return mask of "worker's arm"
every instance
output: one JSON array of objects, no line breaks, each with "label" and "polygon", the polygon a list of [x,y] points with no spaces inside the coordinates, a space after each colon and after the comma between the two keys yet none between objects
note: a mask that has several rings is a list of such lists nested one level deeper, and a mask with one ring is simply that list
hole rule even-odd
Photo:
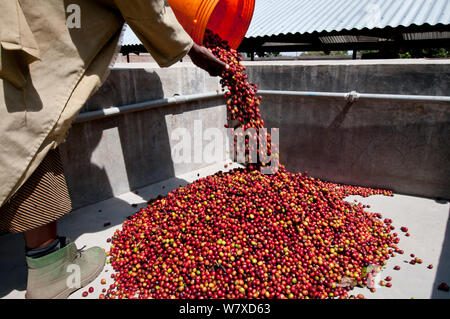
[{"label": "worker's arm", "polygon": [[161,67],[167,67],[177,62],[188,53],[195,64],[209,72],[212,75],[220,75],[219,70],[224,68],[225,64],[215,57],[206,49],[194,44],[192,39],[179,23],[170,7],[166,7],[163,0],[113,0],[120,11],[125,20],[152,56]]}]

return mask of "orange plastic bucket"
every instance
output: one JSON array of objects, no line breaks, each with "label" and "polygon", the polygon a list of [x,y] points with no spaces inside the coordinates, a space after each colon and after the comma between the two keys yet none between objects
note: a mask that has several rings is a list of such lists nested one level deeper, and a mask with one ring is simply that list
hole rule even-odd
[{"label": "orange plastic bucket", "polygon": [[227,40],[232,48],[237,49],[244,37],[250,24],[253,15],[255,0],[167,0],[180,23],[197,44],[202,44],[205,30],[209,29],[220,35],[222,39]]}]

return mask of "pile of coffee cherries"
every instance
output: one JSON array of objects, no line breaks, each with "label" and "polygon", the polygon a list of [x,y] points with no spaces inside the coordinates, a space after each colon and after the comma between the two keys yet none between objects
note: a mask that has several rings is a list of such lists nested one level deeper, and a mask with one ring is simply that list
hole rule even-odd
[{"label": "pile of coffee cherries", "polygon": [[163,198],[156,199],[125,222],[121,231],[117,230],[112,238],[108,261],[116,271],[115,282],[106,293],[107,298],[346,298],[351,287],[340,285],[344,281],[351,280],[364,283],[364,268],[370,265],[383,265],[389,257],[389,250],[396,249],[399,238],[392,234],[390,224],[382,222],[380,214],[366,212],[360,203],[356,205],[342,200],[349,195],[371,196],[375,194],[392,195],[387,191],[326,183],[302,174],[293,174],[281,169],[273,175],[263,175],[258,170],[236,169],[226,173],[219,172],[215,175],[200,179],[187,186],[176,189]]},{"label": "pile of coffee cherries", "polygon": [[[357,284],[364,285],[367,281],[366,269],[374,265],[383,265],[398,247],[399,238],[393,233],[390,221],[381,221],[381,214],[367,212],[362,205],[347,202],[343,199],[350,195],[368,196],[377,194],[391,196],[390,191],[341,185],[324,182],[306,175],[289,173],[283,166],[273,174],[263,174],[255,167],[249,165],[244,168],[199,179],[193,183],[150,201],[148,206],[131,216],[112,237],[108,260],[116,272],[113,276],[115,281],[106,292],[105,298],[291,298],[348,298],[350,290]],[[245,129],[265,127],[259,109],[261,97],[257,96],[257,86],[248,82],[239,54],[211,32],[207,32],[205,44],[216,55],[231,67],[222,75],[222,85],[227,89],[226,96],[230,120]]]}]

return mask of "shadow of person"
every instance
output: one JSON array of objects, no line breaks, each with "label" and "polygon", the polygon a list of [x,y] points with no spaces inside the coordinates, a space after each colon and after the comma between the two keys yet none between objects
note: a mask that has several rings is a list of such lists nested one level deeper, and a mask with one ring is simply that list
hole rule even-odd
[{"label": "shadow of person", "polygon": [[[184,109],[193,110],[193,105],[187,107],[178,105],[174,106],[167,106],[149,110],[125,114],[120,116],[121,120],[116,122],[120,145],[114,145],[115,149],[121,149],[120,154],[115,153],[120,159],[123,170],[127,175],[122,177],[121,182],[127,182],[127,188],[132,190],[175,177],[175,171],[171,153],[169,130],[166,117],[172,114]],[[96,93],[85,105],[85,110],[90,111],[113,106],[121,106],[166,98],[161,78],[157,72],[151,69],[137,68],[113,68],[107,80]],[[111,118],[104,121],[115,121]]]},{"label": "shadow of person", "polygon": [[[141,208],[146,206],[147,201],[159,195],[164,195],[174,187],[185,185],[186,181],[175,178],[170,158],[170,147],[168,143],[161,148],[153,144],[154,137],[144,130],[135,130],[141,134],[126,135],[127,140],[123,141],[121,132],[131,125],[130,131],[135,126],[135,122],[122,116],[117,116],[74,125],[66,143],[60,146],[60,150],[65,170],[65,174],[74,209],[75,210],[60,219],[60,233],[75,240],[85,233],[95,233],[105,229],[105,223],[110,227],[120,226],[127,216],[131,215]],[[168,185],[160,185],[159,191],[153,188],[148,192],[143,192],[135,197],[133,204],[117,197],[132,190],[169,179]],[[150,158],[148,152],[152,150],[159,150],[154,154],[164,166],[167,174],[161,176],[159,180],[149,176],[146,172],[152,170],[157,172],[162,170],[161,165],[157,166]],[[130,176],[141,175],[139,184],[135,182],[131,185]],[[144,148],[135,146],[136,139],[146,144]],[[145,161],[133,161],[134,158],[141,158]],[[168,134],[163,128],[164,136]],[[130,205],[137,204],[137,208]]]},{"label": "shadow of person", "polygon": [[[63,159],[69,188],[74,207],[82,207],[62,218],[60,228],[65,234],[74,240],[86,233],[94,233],[104,230],[105,226],[115,228],[121,225],[127,217],[147,206],[149,200],[162,196],[179,187],[187,185],[187,181],[175,177],[174,164],[172,160],[168,129],[165,120],[166,110],[160,108],[152,110],[126,114],[78,124],[73,127],[67,142],[67,148],[62,148]],[[113,70],[104,84],[87,102],[84,109],[92,111],[110,106],[118,106],[158,99],[164,96],[162,83],[157,73],[141,69]],[[117,195],[141,188],[138,195],[134,196],[133,207]],[[136,78],[143,81],[136,82]]]},{"label": "shadow of person", "polygon": [[[149,184],[149,182],[154,183],[175,177],[174,165],[171,154],[171,149],[169,137],[169,128],[167,127],[166,116],[168,112],[168,107],[161,107],[147,111],[125,114],[123,119],[118,127],[121,147],[123,151],[123,156],[130,190],[131,189],[136,189]],[[121,71],[122,77],[130,72],[134,73],[133,80],[127,82],[128,87],[127,91],[131,93],[127,102],[132,104],[147,101],[155,100],[163,98],[164,94],[161,80],[156,72],[147,71],[143,69],[132,69],[125,72]],[[139,81],[135,82],[137,78]]]}]

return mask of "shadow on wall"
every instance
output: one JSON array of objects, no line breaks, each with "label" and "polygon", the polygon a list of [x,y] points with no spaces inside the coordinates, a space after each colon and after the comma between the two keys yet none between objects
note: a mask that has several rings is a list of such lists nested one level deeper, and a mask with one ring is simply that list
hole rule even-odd
[{"label": "shadow on wall", "polygon": [[[438,267],[432,293],[432,298],[437,299],[449,298],[449,292],[441,291],[437,289],[440,284],[444,282],[448,285],[450,285],[450,219],[447,222],[446,232],[441,253],[438,264],[434,267]],[[445,204],[447,201],[439,201],[437,202]]]},{"label": "shadow on wall", "polygon": [[114,106],[127,105],[136,103],[164,98],[164,92],[162,86],[162,81],[157,72],[139,68],[131,69],[112,70],[108,78],[94,95],[87,101],[82,110],[84,112],[93,111]]},{"label": "shadow on wall", "polygon": [[[80,207],[147,185],[149,180],[157,182],[174,176],[173,164],[171,158],[169,138],[164,113],[158,109],[150,112],[141,112],[106,118],[74,125],[71,130],[66,143],[61,146],[61,153],[74,209]],[[92,98],[100,104],[95,109],[101,109],[108,106],[117,106],[144,101],[148,96],[129,98],[119,98],[119,102],[111,103],[118,97],[107,97],[120,89],[113,86],[117,83],[121,83],[123,79],[117,81],[106,81],[109,87],[100,89]],[[151,73],[146,76],[151,77],[152,86],[147,88],[153,99],[160,98],[164,95],[161,81],[156,73]],[[91,98],[87,104],[91,104],[90,110],[94,110]],[[123,92],[129,92],[128,88]]]}]

